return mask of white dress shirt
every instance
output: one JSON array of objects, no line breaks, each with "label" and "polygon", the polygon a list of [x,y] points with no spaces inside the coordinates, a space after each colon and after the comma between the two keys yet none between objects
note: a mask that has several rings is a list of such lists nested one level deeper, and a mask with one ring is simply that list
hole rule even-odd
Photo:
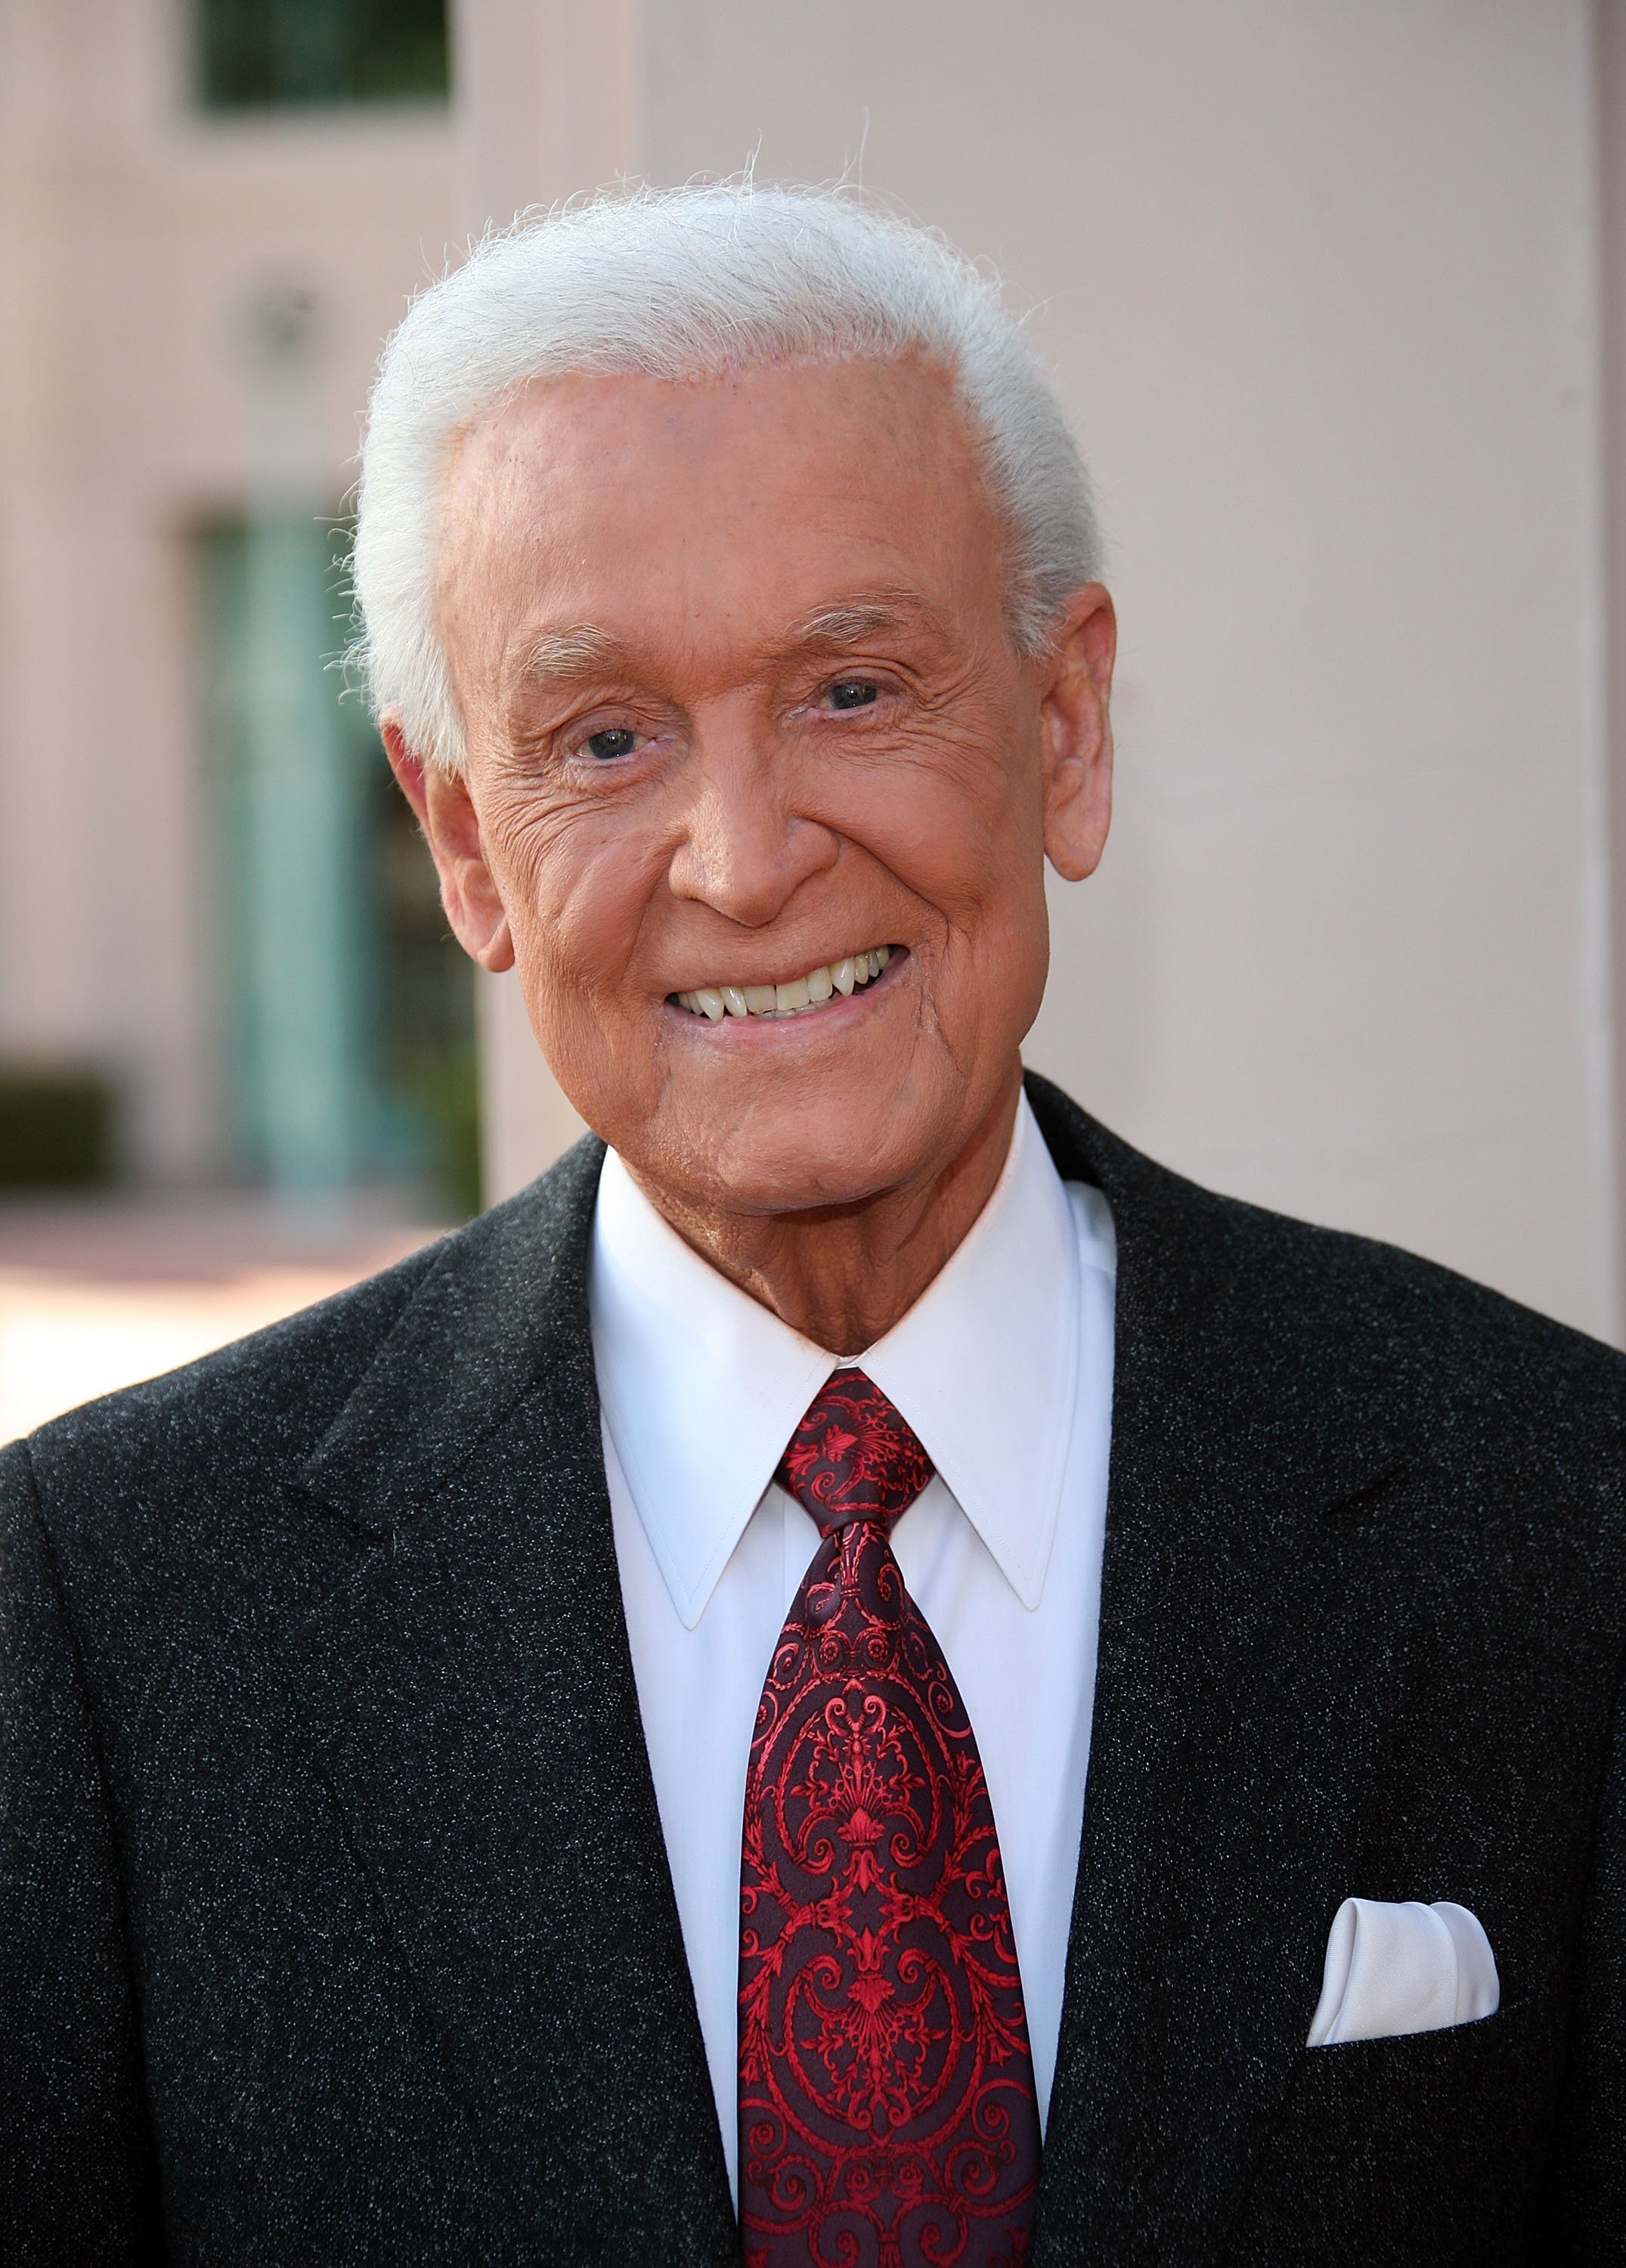
[{"label": "white dress shirt", "polygon": [[[938,1476],[895,1524],[891,1540],[908,1588],[938,1639],[966,1705],[986,1774],[1005,1873],[1042,2122],[1054,2073],[1085,1788],[1097,1643],[1113,1366],[1115,1238],[1100,1192],[1060,1181],[1025,1099],[1002,1178],[970,1233],[907,1315],[855,1362],[892,1400],[923,1441]],[[589,1299],[614,1538],[644,1728],[729,2170],[736,2183],[739,1898],[744,1789],[755,1712],[776,1641],[820,1539],[814,1522],[771,1478],[793,1431],[839,1359],[798,1334],[703,1262],[655,1211],[613,1151],[605,1159],[596,1211]]]}]

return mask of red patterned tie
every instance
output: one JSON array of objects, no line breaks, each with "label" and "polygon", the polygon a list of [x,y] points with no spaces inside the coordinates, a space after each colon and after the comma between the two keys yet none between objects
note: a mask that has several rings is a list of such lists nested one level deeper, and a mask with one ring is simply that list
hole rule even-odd
[{"label": "red patterned tie", "polygon": [[938,1642],[905,1588],[887,1532],[933,1476],[923,1447],[894,1405],[859,1370],[835,1373],[800,1424],[776,1476],[817,1521],[824,1535],[786,1619],[759,1706],[745,1799],[741,1896],[739,2190],[747,2268],[1006,2268],[1025,2261],[1040,2159],[1039,2124],[1026,2023],[992,1808],[970,1723]]}]

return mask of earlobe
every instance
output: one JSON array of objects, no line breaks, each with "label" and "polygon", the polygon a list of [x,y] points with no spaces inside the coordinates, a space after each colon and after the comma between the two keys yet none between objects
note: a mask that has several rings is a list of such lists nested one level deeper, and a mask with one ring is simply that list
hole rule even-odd
[{"label": "earlobe", "polygon": [[1110,723],[1103,717],[1100,733],[1088,755],[1071,756],[1056,766],[1048,784],[1044,820],[1044,850],[1050,865],[1063,880],[1076,881],[1087,879],[1095,870],[1104,851],[1110,824],[1112,792],[1113,747]]},{"label": "earlobe", "polygon": [[511,968],[515,959],[506,912],[484,852],[478,817],[466,779],[428,762],[408,745],[397,712],[387,710],[379,719],[380,733],[394,777],[418,819],[438,875],[443,907],[457,940],[475,962],[492,974]]},{"label": "earlobe", "polygon": [[1041,703],[1043,745],[1043,840],[1045,854],[1058,874],[1067,880],[1084,880],[1093,872],[1103,852],[1110,822],[1113,758],[1110,696],[1115,648],[1115,617],[1110,596],[1100,585],[1089,585],[1076,593],[1063,617],[1051,656],[1049,681]]}]

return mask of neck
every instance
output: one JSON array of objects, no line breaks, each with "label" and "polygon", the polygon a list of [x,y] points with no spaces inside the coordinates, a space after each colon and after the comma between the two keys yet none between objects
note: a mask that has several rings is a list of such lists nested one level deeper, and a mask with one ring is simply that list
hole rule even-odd
[{"label": "neck", "polygon": [[854,1205],[773,1215],[743,1215],[693,1207],[639,1179],[639,1185],[679,1234],[711,1265],[799,1333],[835,1354],[853,1359],[887,1334],[930,1285],[971,1228],[993,1192],[1008,1153],[1021,1093],[1020,1066],[970,1139],[947,1165]]}]

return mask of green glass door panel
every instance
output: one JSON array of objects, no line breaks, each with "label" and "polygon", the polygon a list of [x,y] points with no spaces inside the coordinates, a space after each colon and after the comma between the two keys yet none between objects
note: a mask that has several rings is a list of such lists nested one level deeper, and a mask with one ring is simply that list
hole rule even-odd
[{"label": "green glass door panel", "polygon": [[267,515],[210,529],[200,541],[216,832],[217,969],[231,1148],[243,1173],[292,1197],[389,1182],[416,1187],[445,1213],[475,1209],[478,1144],[472,972],[447,932],[426,850],[390,776],[372,724],[333,665],[349,616],[342,576],[342,532],[298,515]]}]

